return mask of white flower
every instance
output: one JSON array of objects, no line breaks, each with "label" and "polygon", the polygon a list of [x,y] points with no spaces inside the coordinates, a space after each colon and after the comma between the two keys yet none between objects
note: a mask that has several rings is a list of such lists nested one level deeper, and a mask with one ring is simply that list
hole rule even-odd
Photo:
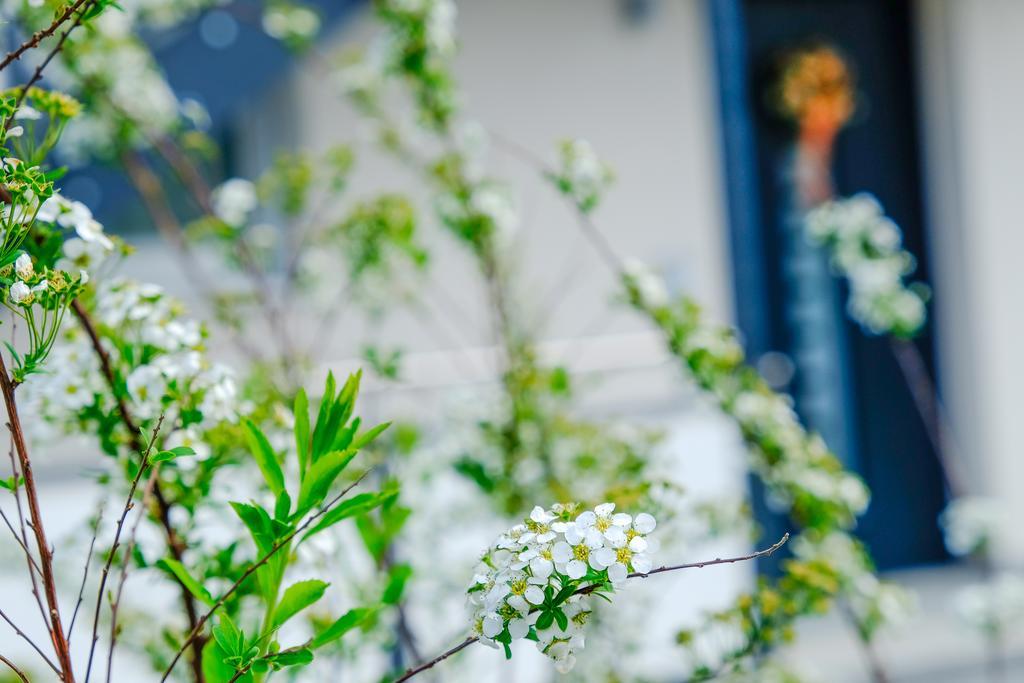
[{"label": "white flower", "polygon": [[18,120],[39,120],[42,116],[41,112],[26,104],[22,104],[13,117]]},{"label": "white flower", "polygon": [[212,197],[214,214],[226,223],[233,226],[239,226],[245,223],[249,215],[257,207],[257,196],[256,189],[253,183],[247,180],[239,178],[233,178],[226,181],[213,190]]},{"label": "white flower", "polygon": [[26,280],[32,278],[35,273],[31,257],[26,253],[22,253],[15,262],[15,271],[19,278]]},{"label": "white flower", "polygon": [[977,496],[965,496],[951,501],[940,516],[940,523],[944,532],[945,543],[950,553],[959,556],[964,556],[986,549],[993,539],[1003,516],[999,503],[994,499]]},{"label": "white flower", "polygon": [[667,287],[662,279],[654,271],[650,266],[643,262],[635,259],[629,259],[624,266],[624,273],[626,277],[636,289],[644,306],[650,308],[659,308],[668,305],[670,299]]},{"label": "white flower", "polygon": [[17,304],[21,304],[28,301],[33,294],[27,284],[21,281],[17,281],[10,287],[10,297],[11,301]]},{"label": "white flower", "polygon": [[21,137],[24,133],[24,126],[16,125],[7,130],[6,135],[7,138],[14,138]]},{"label": "white flower", "polygon": [[74,224],[74,228],[79,238],[88,243],[95,243],[100,245],[107,250],[113,249],[113,242],[104,232],[103,226],[94,219],[90,218],[86,220],[79,221]]}]

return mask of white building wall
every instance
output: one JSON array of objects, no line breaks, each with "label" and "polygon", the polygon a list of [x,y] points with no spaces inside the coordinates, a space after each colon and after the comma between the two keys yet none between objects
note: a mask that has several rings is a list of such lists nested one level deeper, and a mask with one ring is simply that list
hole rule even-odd
[{"label": "white building wall", "polygon": [[1016,0],[919,0],[917,8],[920,44],[929,215],[936,269],[936,301],[941,366],[945,395],[976,492],[997,495],[1007,506],[1006,561],[1024,562],[1024,536],[1015,532],[1016,522],[1024,513],[1024,498],[1018,491],[1024,476],[1024,422],[1021,418],[1020,384],[1024,376],[1024,353],[1020,352],[1024,329],[1024,280],[1020,257],[1024,250],[1024,222],[1020,208],[1024,146],[1024,88],[1021,83],[1021,64],[1024,57],[1024,4]]}]

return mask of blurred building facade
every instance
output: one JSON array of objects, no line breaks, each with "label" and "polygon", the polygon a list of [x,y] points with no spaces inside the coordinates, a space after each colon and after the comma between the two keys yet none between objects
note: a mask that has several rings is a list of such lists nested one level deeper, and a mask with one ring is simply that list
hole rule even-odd
[{"label": "blurred building facade", "polygon": [[[1022,284],[1016,259],[1024,238],[1014,226],[1015,164],[1024,145],[1019,125],[1024,99],[1014,80],[1024,5],[1013,0],[887,2],[882,0],[563,0],[559,2],[478,0],[459,4],[460,54],[457,65],[467,112],[497,135],[550,160],[558,139],[584,137],[616,168],[618,181],[595,218],[620,253],[647,261],[665,274],[671,286],[704,302],[711,316],[738,324],[753,361],[796,398],[801,414],[874,489],[876,498],[861,528],[886,568],[934,562],[945,557],[935,519],[946,495],[923,425],[886,343],[865,336],[843,316],[845,293],[824,260],[798,238],[786,200],[786,160],[793,133],[767,112],[770,66],[784,51],[813,41],[835,46],[857,73],[858,111],[836,141],[834,172],[839,194],[875,193],[901,227],[933,294],[930,326],[918,345],[939,383],[971,491],[1000,496],[1014,518],[1024,505],[1014,491],[1024,476],[1024,461],[1017,454],[1016,388],[1024,363],[1014,347],[1024,328],[1024,312],[1015,300]],[[314,148],[354,141],[361,158],[351,191],[354,198],[384,189],[417,190],[400,165],[373,152],[372,132],[348,106],[316,56],[290,63],[257,40],[242,47],[211,42],[202,20],[158,49],[175,87],[207,104],[232,153],[231,172],[249,176],[266,167],[278,147]],[[642,321],[607,303],[614,282],[577,234],[571,214],[528,166],[494,143],[491,169],[520,190],[517,247],[525,300],[535,302],[539,331],[558,348],[599,348],[585,365],[588,372],[625,373],[658,348]],[[332,352],[335,359],[355,358],[368,335],[399,342],[412,353],[460,352],[489,346],[487,318],[470,266],[454,247],[438,242],[433,267],[438,284],[430,315],[440,318],[453,308],[464,325],[446,335],[423,335],[419,320],[401,313],[382,322],[353,320]],[[374,33],[368,2],[325,3],[328,31],[318,53],[365,44]],[[619,402],[670,401],[679,387],[660,378],[615,384]],[[423,356],[423,382],[436,380],[437,363]],[[1022,537],[1007,560],[1024,558]]]}]

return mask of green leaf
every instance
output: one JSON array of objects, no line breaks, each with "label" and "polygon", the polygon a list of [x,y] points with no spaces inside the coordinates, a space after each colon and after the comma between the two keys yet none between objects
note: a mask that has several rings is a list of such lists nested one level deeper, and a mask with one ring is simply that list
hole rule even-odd
[{"label": "green leaf", "polygon": [[310,642],[310,647],[315,649],[341,638],[349,631],[365,622],[376,611],[370,608],[355,608],[347,612],[329,626],[314,637]]},{"label": "green leaf", "polygon": [[410,566],[403,564],[399,564],[392,567],[389,580],[381,599],[383,603],[393,605],[398,603],[402,597],[406,583],[411,576],[413,571]]},{"label": "green leaf", "polygon": [[20,476],[17,477],[13,476],[0,480],[0,487],[12,491],[16,490],[23,482],[25,480]]},{"label": "green leaf", "polygon": [[249,448],[253,455],[268,485],[275,496],[280,494],[284,489],[284,477],[276,454],[263,433],[250,420],[245,419],[243,423]]},{"label": "green leaf", "polygon": [[287,491],[282,491],[276,500],[274,518],[283,521],[287,519],[291,508],[291,499]]},{"label": "green leaf", "polygon": [[490,493],[496,489],[497,483],[490,475],[483,464],[468,457],[464,457],[454,464],[454,468],[457,472],[470,479],[478,485],[483,492]]},{"label": "green leaf", "polygon": [[363,514],[396,498],[398,494],[398,490],[391,490],[377,493],[362,493],[342,501],[325,514],[317,524],[305,534],[300,542],[303,542],[315,534],[328,528],[347,518]]},{"label": "green leaf", "polygon": [[[232,656],[224,651],[217,639],[210,639],[202,650],[202,671],[206,683],[228,683],[236,673],[235,667],[225,661]],[[253,679],[250,673],[238,678],[236,682],[252,683]]]},{"label": "green leaf", "polygon": [[355,438],[350,447],[355,450],[360,450],[371,442],[391,425],[391,422],[385,422],[374,427]]},{"label": "green leaf", "polygon": [[335,379],[332,372],[329,372],[326,382],[324,391],[319,408],[312,439],[311,462],[314,462],[321,455],[325,429],[332,409],[335,401]]},{"label": "green leaf", "polygon": [[304,389],[300,389],[295,398],[293,411],[295,418],[294,432],[300,469],[300,478],[304,475],[310,459],[310,451],[311,445],[308,399]]},{"label": "green leaf", "polygon": [[296,515],[303,514],[315,505],[324,500],[331,485],[337,477],[355,456],[357,451],[331,451],[314,462],[308,471],[300,486],[299,500]]},{"label": "green leaf", "polygon": [[244,635],[235,625],[227,615],[221,614],[216,625],[211,629],[213,637],[216,640],[222,651],[228,655],[235,656],[241,655],[245,649],[244,644]]},{"label": "green leaf", "polygon": [[296,614],[302,610],[318,601],[323,595],[329,584],[318,580],[308,580],[295,583],[286,589],[274,612],[271,624],[271,630],[276,630]]},{"label": "green leaf", "polygon": [[173,460],[178,457],[195,455],[195,451],[191,448],[183,446],[173,448],[159,452],[150,458],[150,464],[154,464]]},{"label": "green leaf", "polygon": [[551,627],[554,621],[554,614],[550,611],[543,611],[539,616],[536,623],[537,630],[545,630]]},{"label": "green leaf", "polygon": [[256,505],[235,502],[231,502],[230,505],[248,529],[257,547],[262,554],[269,552],[276,540],[273,523],[266,511]]},{"label": "green leaf", "polygon": [[564,612],[561,609],[553,610],[554,618],[561,630],[566,631],[568,627],[568,619]]},{"label": "green leaf", "polygon": [[171,558],[162,558],[155,565],[171,574],[195,597],[207,605],[212,607],[216,602],[209,592],[205,589],[199,581],[195,579],[181,563]]},{"label": "green leaf", "polygon": [[286,650],[274,655],[265,657],[271,664],[276,669],[292,666],[302,666],[307,665],[313,661],[314,657],[313,653],[308,647],[295,650]]}]

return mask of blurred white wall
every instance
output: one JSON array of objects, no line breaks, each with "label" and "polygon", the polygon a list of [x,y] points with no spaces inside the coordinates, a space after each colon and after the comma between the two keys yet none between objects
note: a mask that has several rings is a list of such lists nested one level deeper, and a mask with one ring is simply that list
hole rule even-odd
[{"label": "blurred white wall", "polygon": [[1024,247],[1024,224],[1019,203],[1022,190],[1021,160],[1024,156],[1024,88],[1021,81],[1021,64],[1024,59],[1024,4],[1018,0],[919,0],[917,7],[925,140],[929,219],[936,267],[935,300],[944,392],[976,492],[996,495],[1006,504],[1008,561],[1024,562],[1024,536],[1015,532],[1015,522],[1024,515],[1024,499],[1018,491],[1024,479],[1024,422],[1021,418],[1020,386],[1024,375],[1021,341],[1024,337],[1024,271],[1020,262]]}]

